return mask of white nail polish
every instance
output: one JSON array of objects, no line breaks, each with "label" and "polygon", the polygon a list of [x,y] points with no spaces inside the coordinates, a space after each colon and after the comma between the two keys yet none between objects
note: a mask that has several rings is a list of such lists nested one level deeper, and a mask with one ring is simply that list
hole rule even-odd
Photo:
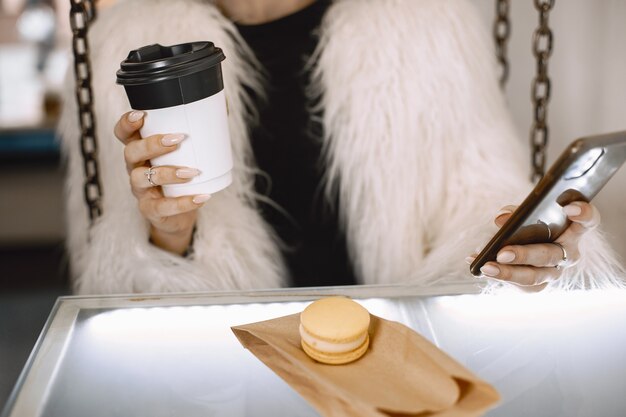
[{"label": "white nail polish", "polygon": [[127,117],[127,118],[130,123],[134,123],[138,121],[144,117],[145,113],[142,111],[132,111]]},{"label": "white nail polish", "polygon": [[566,205],[568,206],[563,207],[563,211],[566,215],[571,216],[578,216],[582,213],[582,209],[580,206],[572,204]]},{"label": "white nail polish", "polygon": [[210,199],[212,195],[208,194],[201,194],[193,197],[192,201],[196,204],[200,204],[204,203]]},{"label": "white nail polish", "polygon": [[481,272],[485,275],[488,276],[495,277],[500,273],[500,269],[495,266],[491,265],[486,265],[481,268]]},{"label": "white nail polish", "polygon": [[185,179],[187,179],[192,178],[199,175],[200,171],[196,169],[192,168],[178,168],[175,173],[178,178]]},{"label": "white nail polish", "polygon": [[181,134],[167,134],[162,137],[161,142],[164,146],[173,146],[178,144],[181,142],[185,139],[185,135]]},{"label": "white nail polish", "polygon": [[503,251],[498,254],[497,257],[497,262],[502,263],[507,263],[512,262],[515,258],[515,253],[511,251],[507,250],[508,251]]},{"label": "white nail polish", "polygon": [[470,257],[472,256],[465,258],[465,262],[469,265],[471,265],[475,259],[475,257]]}]

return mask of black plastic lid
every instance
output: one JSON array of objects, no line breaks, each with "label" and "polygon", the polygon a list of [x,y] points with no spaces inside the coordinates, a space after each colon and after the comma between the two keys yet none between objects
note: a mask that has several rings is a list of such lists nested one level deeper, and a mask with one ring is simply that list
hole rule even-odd
[{"label": "black plastic lid", "polygon": [[130,52],[126,60],[121,63],[121,69],[117,71],[117,83],[125,87],[132,108],[142,110],[169,107],[199,100],[215,94],[223,89],[223,81],[220,63],[226,58],[221,49],[214,46],[213,42],[193,42],[170,46],[164,46],[157,44],[149,45]]}]

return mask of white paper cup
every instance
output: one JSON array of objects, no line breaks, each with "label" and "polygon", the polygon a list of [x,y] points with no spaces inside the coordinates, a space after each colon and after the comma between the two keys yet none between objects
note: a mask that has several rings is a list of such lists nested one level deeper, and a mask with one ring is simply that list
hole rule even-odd
[{"label": "white paper cup", "polygon": [[146,112],[143,126],[140,132],[143,138],[156,134],[181,133],[186,136],[177,150],[151,160],[152,166],[168,165],[195,168],[201,171],[200,175],[183,184],[162,185],[164,195],[168,197],[201,194],[212,194],[225,188],[232,183],[232,169],[233,165],[221,68],[221,61],[225,60],[222,51],[210,42],[195,42],[167,47],[159,45],[149,45],[130,52],[127,59],[121,63],[121,68],[117,73],[117,82],[124,86],[132,108]]}]

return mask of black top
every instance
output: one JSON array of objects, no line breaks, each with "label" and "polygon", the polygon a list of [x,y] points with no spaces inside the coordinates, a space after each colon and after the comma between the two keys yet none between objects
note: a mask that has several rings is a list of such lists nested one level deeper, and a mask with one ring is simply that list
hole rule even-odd
[{"label": "black top", "polygon": [[251,143],[258,166],[270,177],[258,176],[255,184],[258,192],[267,195],[287,213],[282,212],[266,203],[262,203],[262,214],[286,245],[283,251],[290,274],[292,286],[350,285],[356,282],[348,259],[345,237],[339,227],[335,203],[332,208],[325,199],[323,187],[323,162],[321,156],[322,126],[308,109],[311,105],[305,91],[310,82],[310,67],[306,65],[318,42],[316,33],[324,13],[330,2],[326,0],[319,0],[303,10],[275,21],[259,25],[248,26],[238,25],[239,31],[267,72],[266,101],[252,94],[260,117],[259,125],[252,129]]}]

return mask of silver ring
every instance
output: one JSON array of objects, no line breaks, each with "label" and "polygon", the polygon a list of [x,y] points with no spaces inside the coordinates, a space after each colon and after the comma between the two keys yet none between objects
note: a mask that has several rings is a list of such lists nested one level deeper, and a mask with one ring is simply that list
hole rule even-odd
[{"label": "silver ring", "polygon": [[557,242],[552,242],[552,243],[560,248],[562,252],[562,259],[554,266],[557,270],[561,270],[563,268],[567,265],[568,261],[567,253],[563,245]]},{"label": "silver ring", "polygon": [[151,185],[156,187],[158,185],[152,181],[152,175],[153,175],[157,172],[154,170],[155,169],[151,167],[145,171],[144,174]]}]

